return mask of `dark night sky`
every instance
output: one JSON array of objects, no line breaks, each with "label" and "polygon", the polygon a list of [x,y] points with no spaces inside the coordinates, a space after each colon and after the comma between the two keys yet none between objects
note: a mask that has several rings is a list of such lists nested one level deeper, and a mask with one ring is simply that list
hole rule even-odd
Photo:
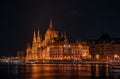
[{"label": "dark night sky", "polygon": [[0,2],[0,28],[0,56],[15,56],[18,50],[25,50],[27,44],[32,42],[33,30],[36,29],[36,31],[39,27],[41,33],[44,34],[44,33],[49,26],[49,20],[52,16],[54,28],[56,28],[58,30],[62,30],[67,32],[67,36],[69,40],[70,41],[74,41],[78,39],[80,40],[89,39],[99,38],[99,37],[103,32],[107,32],[111,37],[120,37],[120,7],[119,2],[114,0],[113,1],[107,0],[109,1],[103,0],[15,0],[4,0]]}]

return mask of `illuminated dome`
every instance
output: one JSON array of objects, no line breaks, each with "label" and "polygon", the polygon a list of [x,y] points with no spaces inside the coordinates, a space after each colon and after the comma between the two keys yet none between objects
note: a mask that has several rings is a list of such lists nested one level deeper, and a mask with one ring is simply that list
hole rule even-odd
[{"label": "illuminated dome", "polygon": [[56,30],[55,29],[50,27],[49,29],[48,27],[48,31],[47,29],[45,36],[56,36],[57,34]]},{"label": "illuminated dome", "polygon": [[50,20],[50,26],[47,30],[45,34],[45,39],[52,39],[56,37],[57,37],[57,32],[56,31],[52,26],[52,20]]}]

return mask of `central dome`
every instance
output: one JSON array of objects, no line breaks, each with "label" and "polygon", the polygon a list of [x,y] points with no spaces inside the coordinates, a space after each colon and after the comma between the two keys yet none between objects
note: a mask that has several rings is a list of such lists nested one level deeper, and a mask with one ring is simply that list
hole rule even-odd
[{"label": "central dome", "polygon": [[50,35],[56,35],[57,34],[56,30],[52,27],[49,27],[47,30],[45,35],[50,36],[48,35],[52,36]]},{"label": "central dome", "polygon": [[57,37],[57,31],[53,28],[52,24],[52,20],[50,18],[50,26],[47,30],[45,34],[45,39],[52,39]]}]

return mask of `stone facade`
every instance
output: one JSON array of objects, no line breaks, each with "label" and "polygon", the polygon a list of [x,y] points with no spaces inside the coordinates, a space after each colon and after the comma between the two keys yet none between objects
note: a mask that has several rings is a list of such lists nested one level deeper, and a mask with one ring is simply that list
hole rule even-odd
[{"label": "stone facade", "polygon": [[110,38],[108,34],[104,33],[106,34],[102,34],[100,38],[95,40],[90,40],[89,42],[89,46],[90,50],[89,50],[91,55],[92,55],[93,58],[91,58],[96,60],[98,55],[99,55],[99,58],[97,59],[109,60],[114,58],[114,55],[116,55],[120,57],[120,38]]},{"label": "stone facade", "polygon": [[50,62],[57,61],[79,61],[83,59],[89,59],[89,47],[86,42],[79,42],[69,43],[67,40],[67,38],[66,33],[62,33],[61,35],[58,35],[56,30],[53,28],[52,24],[52,20],[50,20],[50,26],[47,30],[45,34],[44,39],[41,39],[41,36],[38,29],[37,37],[36,38],[36,34],[35,30],[34,33],[32,45],[28,45],[27,49],[26,50],[26,56],[25,61],[27,62],[31,61],[40,62],[52,61]]}]

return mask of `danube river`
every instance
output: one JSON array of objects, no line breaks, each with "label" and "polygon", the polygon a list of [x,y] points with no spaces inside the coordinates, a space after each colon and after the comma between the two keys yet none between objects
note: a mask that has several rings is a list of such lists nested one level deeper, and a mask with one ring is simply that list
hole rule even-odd
[{"label": "danube river", "polygon": [[120,69],[110,69],[109,65],[101,64],[34,64],[18,65],[2,64],[0,64],[0,79],[120,79]]}]

